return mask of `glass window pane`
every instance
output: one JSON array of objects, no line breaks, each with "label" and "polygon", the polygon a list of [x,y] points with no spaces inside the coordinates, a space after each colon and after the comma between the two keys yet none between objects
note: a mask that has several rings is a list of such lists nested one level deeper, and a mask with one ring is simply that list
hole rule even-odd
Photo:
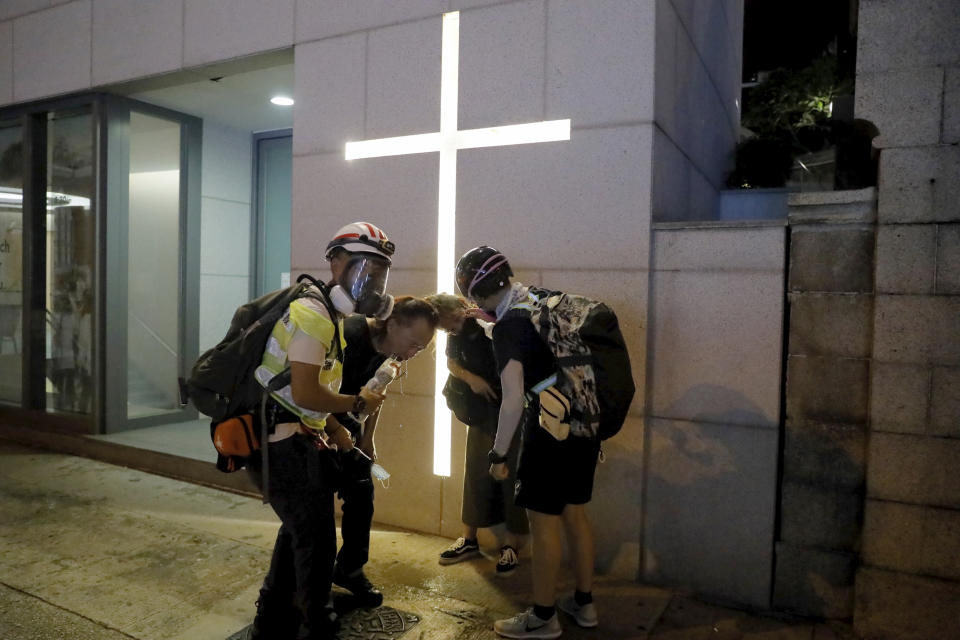
[{"label": "glass window pane", "polygon": [[137,418],[179,410],[176,385],[180,344],[179,292],[180,288],[180,123],[133,112],[130,117],[130,154],[128,244],[128,418]]},{"label": "glass window pane", "polygon": [[22,128],[17,122],[0,122],[0,402],[20,405],[22,401],[21,364],[22,341],[21,326],[23,289],[22,284]]},{"label": "glass window pane", "polygon": [[93,371],[94,349],[93,330],[95,254],[95,223],[91,205],[94,189],[93,120],[88,108],[81,111],[51,113],[48,122],[47,231],[47,280],[46,339],[47,365],[46,370],[47,410],[87,414],[91,412],[94,390]]}]

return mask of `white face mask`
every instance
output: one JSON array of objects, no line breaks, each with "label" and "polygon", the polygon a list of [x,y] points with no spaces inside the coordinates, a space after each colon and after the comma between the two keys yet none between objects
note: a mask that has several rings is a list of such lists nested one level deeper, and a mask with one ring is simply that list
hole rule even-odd
[{"label": "white face mask", "polygon": [[390,477],[390,473],[383,467],[375,462],[371,464],[371,476],[379,481],[385,489],[388,488],[388,481]]},{"label": "white face mask", "polygon": [[[339,284],[333,287],[330,291],[330,298],[336,310],[344,315],[350,315],[357,312],[356,304],[354,300],[346,290]],[[392,295],[387,294],[380,297],[379,304],[376,310],[372,313],[367,313],[366,315],[382,320],[386,320],[392,312],[394,304],[394,299]]]},{"label": "white face mask", "polygon": [[336,310],[342,314],[347,315],[353,314],[355,309],[355,304],[353,300],[342,286],[338,284],[330,290],[330,298]]}]

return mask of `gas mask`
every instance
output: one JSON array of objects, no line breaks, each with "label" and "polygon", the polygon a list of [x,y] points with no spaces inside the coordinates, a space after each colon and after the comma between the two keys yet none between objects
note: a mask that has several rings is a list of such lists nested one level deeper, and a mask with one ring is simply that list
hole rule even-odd
[{"label": "gas mask", "polygon": [[343,271],[335,286],[330,291],[331,302],[338,311],[345,315],[356,313],[380,319],[385,319],[390,316],[393,308],[393,297],[385,293],[390,264],[383,258],[369,254],[357,253],[351,254]]}]

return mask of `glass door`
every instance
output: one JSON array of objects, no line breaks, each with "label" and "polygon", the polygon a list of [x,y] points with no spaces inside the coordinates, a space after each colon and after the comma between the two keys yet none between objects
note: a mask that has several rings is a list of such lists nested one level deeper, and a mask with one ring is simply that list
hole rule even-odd
[{"label": "glass door", "polygon": [[22,160],[23,133],[20,120],[0,121],[0,402],[20,405],[22,398],[22,367],[23,337],[21,323],[22,316],[23,280],[22,273],[23,221],[22,192],[23,183]]},{"label": "glass door", "polygon": [[45,407],[48,412],[90,415],[94,407],[94,280],[96,267],[95,218],[92,204],[94,192],[94,127],[91,107],[87,106],[73,109],[60,109],[48,112],[46,132],[47,162],[45,232],[35,240],[45,240],[44,301]]},{"label": "glass door", "polygon": [[188,419],[196,415],[192,409],[182,409],[179,403],[177,378],[186,374],[196,357],[198,337],[198,291],[199,203],[198,184],[200,131],[199,120],[129,100],[110,99],[104,113],[106,135],[107,199],[107,265],[105,283],[106,418],[104,431],[108,433]]}]

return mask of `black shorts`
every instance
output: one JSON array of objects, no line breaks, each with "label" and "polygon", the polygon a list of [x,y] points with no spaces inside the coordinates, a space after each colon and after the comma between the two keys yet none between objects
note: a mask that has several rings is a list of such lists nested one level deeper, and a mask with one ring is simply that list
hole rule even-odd
[{"label": "black shorts", "polygon": [[539,426],[536,415],[525,424],[523,444],[518,465],[515,503],[519,506],[544,514],[560,515],[568,504],[586,504],[591,500],[594,477],[600,449],[599,440],[571,436],[560,442]]}]

